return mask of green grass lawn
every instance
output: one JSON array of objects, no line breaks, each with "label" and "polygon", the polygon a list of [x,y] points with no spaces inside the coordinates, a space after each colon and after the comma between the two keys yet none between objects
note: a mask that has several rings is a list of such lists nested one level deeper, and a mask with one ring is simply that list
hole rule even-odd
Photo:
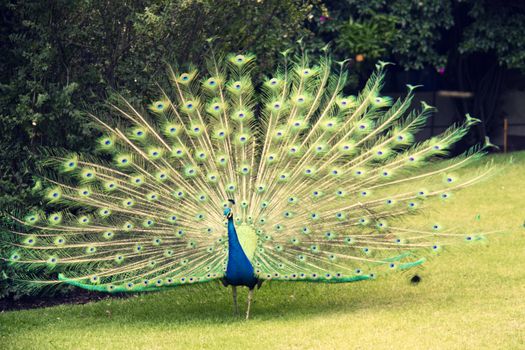
[{"label": "green grass lawn", "polygon": [[[433,215],[447,216],[448,221],[461,223],[466,233],[481,227],[486,231],[502,230],[503,234],[491,235],[486,246],[478,244],[453,248],[425,264],[424,268],[402,273],[395,273],[374,281],[340,285],[268,283],[256,293],[252,319],[248,322],[233,317],[230,291],[214,283],[206,287],[192,286],[177,288],[164,292],[142,295],[127,299],[96,302],[83,305],[61,306],[25,311],[5,312],[0,315],[0,349],[164,349],[192,348],[215,349],[438,349],[525,349],[525,178],[525,152],[504,155],[491,156],[503,169],[491,178],[457,194],[448,205],[437,204],[438,211],[423,217],[428,220]],[[416,271],[423,280],[417,285],[410,284],[409,279]],[[245,301],[247,292],[243,289],[241,303]],[[463,171],[472,171],[479,164]],[[482,220],[474,220],[478,213]]]}]

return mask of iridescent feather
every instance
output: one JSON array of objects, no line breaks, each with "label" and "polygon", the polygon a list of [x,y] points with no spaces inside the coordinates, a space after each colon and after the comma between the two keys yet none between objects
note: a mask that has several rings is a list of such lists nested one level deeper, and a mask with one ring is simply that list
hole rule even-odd
[{"label": "iridescent feather", "polygon": [[[457,170],[481,157],[486,147],[475,147],[459,157],[440,161],[478,120],[469,116],[463,124],[454,124],[441,134],[423,142],[415,142],[415,136],[435,109],[425,103],[417,110],[411,110],[414,86],[408,86],[407,96],[397,101],[381,94],[386,63],[380,62],[361,92],[355,95],[343,94],[347,69],[344,61],[334,64],[327,53],[313,63],[305,53],[295,58],[284,52],[282,65],[262,82],[253,82],[251,74],[256,58],[250,54],[231,55],[219,59],[212,50],[203,71],[194,68],[184,71],[168,68],[171,90],[162,92],[147,108],[140,109],[124,100],[111,106],[121,117],[118,123],[93,116],[104,134],[97,141],[98,154],[64,154],[58,151],[49,151],[48,168],[42,174],[42,188],[36,188],[50,206],[21,216],[10,215],[13,225],[3,233],[3,244],[9,246],[9,255],[2,258],[11,264],[10,279],[34,287],[66,283],[91,290],[113,292],[155,290],[177,285],[206,282],[223,278],[228,260],[228,240],[223,211],[229,197],[236,200],[235,222],[241,243],[259,280],[330,282],[347,282],[372,279],[384,272],[408,269],[422,264],[426,258],[459,241],[473,242],[484,239],[483,235],[466,235],[435,223],[422,227],[407,226],[401,219],[409,215],[419,215],[431,196],[448,200],[453,193],[484,178],[491,172],[490,168],[463,178],[456,177]],[[425,184],[425,188],[414,189],[410,183]]]}]

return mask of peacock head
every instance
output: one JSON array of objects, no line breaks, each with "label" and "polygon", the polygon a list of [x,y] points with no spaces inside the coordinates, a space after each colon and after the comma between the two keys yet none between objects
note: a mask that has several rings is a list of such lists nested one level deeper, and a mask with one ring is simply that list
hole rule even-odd
[{"label": "peacock head", "polygon": [[228,207],[231,208],[235,205],[235,200],[231,199],[228,199]]}]

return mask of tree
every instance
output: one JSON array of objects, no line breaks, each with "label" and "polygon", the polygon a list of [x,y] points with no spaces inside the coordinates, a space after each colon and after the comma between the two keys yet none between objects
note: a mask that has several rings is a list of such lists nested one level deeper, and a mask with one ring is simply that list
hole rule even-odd
[{"label": "tree", "polygon": [[502,79],[512,70],[525,73],[525,46],[522,39],[525,34],[525,5],[522,1],[472,0],[397,0],[393,1],[379,0],[362,1],[356,0],[333,1],[329,0],[325,3],[330,14],[328,18],[323,16],[314,30],[320,33],[327,41],[332,40],[336,41],[336,53],[341,58],[361,56],[369,60],[356,67],[363,69],[370,69],[374,61],[380,58],[397,64],[405,69],[421,69],[430,67],[444,75],[445,84],[452,89],[471,91],[475,94],[472,100],[459,102],[458,107],[463,113],[468,112],[484,121],[478,128],[478,140],[491,133],[499,121],[499,102],[502,91]]}]

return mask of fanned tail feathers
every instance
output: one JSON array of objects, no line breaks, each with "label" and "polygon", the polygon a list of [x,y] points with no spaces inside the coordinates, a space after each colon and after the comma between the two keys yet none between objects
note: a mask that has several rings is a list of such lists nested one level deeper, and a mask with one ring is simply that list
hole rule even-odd
[{"label": "fanned tail feathers", "polygon": [[[5,230],[3,242],[9,246],[9,255],[3,258],[12,265],[11,278],[38,286],[65,283],[97,291],[144,291],[188,283],[205,282],[223,277],[227,259],[227,237],[222,209],[230,197],[236,200],[235,220],[237,225],[250,228],[256,235],[255,252],[251,260],[259,279],[336,282],[348,282],[374,278],[378,273],[420,265],[426,257],[459,239],[474,241],[483,237],[443,229],[440,224],[430,223],[425,228],[407,227],[401,219],[419,213],[433,196],[447,201],[453,192],[486,177],[491,169],[460,179],[454,174],[462,167],[478,159],[485,151],[477,146],[460,157],[437,162],[460,139],[477,120],[469,116],[463,124],[452,126],[440,135],[419,143],[415,143],[415,136],[434,109],[424,103],[420,110],[410,110],[414,87],[409,85],[407,97],[395,101],[380,94],[386,64],[379,64],[362,91],[354,97],[343,94],[347,72],[344,63],[334,65],[327,54],[313,64],[306,54],[293,58],[284,52],[282,67],[260,84],[250,79],[255,57],[249,54],[218,58],[212,50],[207,60],[205,71],[168,69],[171,91],[161,90],[158,100],[143,110],[123,100],[112,107],[122,117],[118,126],[93,115],[104,134],[97,141],[98,155],[70,154],[51,150],[40,191],[49,204],[48,210],[9,216],[13,224]],[[425,188],[413,188],[414,183],[425,184]]]}]

